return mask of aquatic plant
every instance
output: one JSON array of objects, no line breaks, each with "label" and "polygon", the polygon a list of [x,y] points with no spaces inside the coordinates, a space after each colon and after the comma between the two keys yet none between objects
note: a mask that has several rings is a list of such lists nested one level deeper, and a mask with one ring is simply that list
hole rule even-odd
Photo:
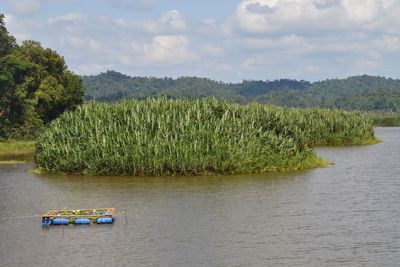
[{"label": "aquatic plant", "polygon": [[398,113],[394,113],[390,114],[372,114],[371,116],[373,123],[375,126],[388,127],[399,127],[400,125],[400,114]]},{"label": "aquatic plant", "polygon": [[64,113],[61,117],[52,122],[37,140],[35,160],[38,167],[47,172],[105,175],[136,175],[140,176],[173,175],[189,175],[241,173],[251,173],[317,167],[327,163],[313,152],[313,145],[322,144],[360,143],[374,137],[372,128],[368,120],[361,114],[338,111],[288,109],[257,104],[243,105],[233,104],[212,99],[191,101],[187,100],[148,99],[144,101],[134,100],[124,101],[114,104],[90,102],[71,112]]}]

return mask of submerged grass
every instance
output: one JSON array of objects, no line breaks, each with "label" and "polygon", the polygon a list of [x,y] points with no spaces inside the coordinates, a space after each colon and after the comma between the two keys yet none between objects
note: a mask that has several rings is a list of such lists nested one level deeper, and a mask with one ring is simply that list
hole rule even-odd
[{"label": "submerged grass", "polygon": [[359,113],[313,109],[305,110],[281,108],[257,104],[243,105],[232,104],[211,99],[193,101],[183,100],[148,99],[144,101],[133,100],[110,104],[92,102],[80,107],[76,111],[66,113],[50,124],[49,128],[40,135],[37,141],[35,160],[39,168],[43,171],[75,174],[155,176],[160,175],[191,175],[249,173],[301,169],[326,166],[327,162],[317,156],[313,150],[314,145],[357,144],[374,139],[373,129],[367,117]]}]

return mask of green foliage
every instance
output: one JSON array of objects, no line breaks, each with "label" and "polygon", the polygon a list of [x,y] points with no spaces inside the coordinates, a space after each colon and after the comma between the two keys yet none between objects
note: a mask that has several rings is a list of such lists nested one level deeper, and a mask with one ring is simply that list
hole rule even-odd
[{"label": "green foliage", "polygon": [[35,157],[36,164],[45,171],[52,172],[105,175],[195,175],[211,173],[223,174],[228,173],[252,173],[281,170],[309,168],[323,165],[324,161],[315,155],[312,147],[317,144],[352,144],[365,143],[374,139],[373,131],[368,118],[358,113],[312,109],[308,110],[290,109],[262,105],[254,103],[247,105],[232,104],[211,99],[191,101],[185,100],[148,99],[144,101],[134,100],[110,104],[91,102],[78,108],[74,111],[65,113],[57,119],[50,123],[49,128],[40,135],[37,141]]},{"label": "green foliage", "polygon": [[381,77],[377,77],[364,75],[342,79],[333,79],[314,83],[304,90],[300,90],[275,91],[270,94],[259,96],[254,100],[267,103],[273,103],[278,105],[294,107],[315,107],[334,108],[346,110],[358,110],[372,112],[397,112],[400,106],[400,80],[388,79]]},{"label": "green foliage", "polygon": [[0,53],[0,140],[9,138],[20,139],[31,139],[42,126],[58,116],[67,109],[72,109],[83,102],[83,88],[81,80],[78,76],[67,70],[64,59],[51,49],[41,47],[40,43],[33,41],[24,41],[21,45],[17,45],[13,37],[8,34],[3,21],[4,16],[0,14],[0,40],[1,44]]},{"label": "green foliage", "polygon": [[272,81],[244,81],[240,83],[230,84],[213,81],[208,79],[191,77],[184,77],[176,79],[166,78],[161,79],[141,77],[131,77],[111,71],[99,75],[82,77],[85,89],[86,99],[95,99],[101,101],[112,102],[127,98],[145,99],[147,97],[165,96],[174,99],[178,98],[193,99],[204,98],[212,96],[223,100],[227,100],[238,103],[248,103],[252,102],[265,103],[289,107],[297,107],[304,108],[311,107],[334,108],[348,110],[395,112],[399,111],[400,105],[400,80],[396,80],[363,75],[344,79],[335,79],[312,83],[308,82],[284,79]]},{"label": "green foliage", "polygon": [[399,113],[395,113],[393,114],[375,114],[371,115],[373,122],[373,124],[376,126],[389,127],[399,127],[400,125],[400,115]]},{"label": "green foliage", "polygon": [[64,88],[58,80],[52,76],[49,76],[44,79],[41,82],[38,89],[35,93],[35,97],[37,101],[37,111],[39,116],[41,117],[43,121],[47,122],[57,117],[62,111],[60,107],[63,100],[62,97],[62,92]]},{"label": "green foliage", "polygon": [[5,26],[4,19],[4,15],[2,14],[0,14],[0,57],[2,57],[10,53],[16,45],[15,38],[9,34]]}]

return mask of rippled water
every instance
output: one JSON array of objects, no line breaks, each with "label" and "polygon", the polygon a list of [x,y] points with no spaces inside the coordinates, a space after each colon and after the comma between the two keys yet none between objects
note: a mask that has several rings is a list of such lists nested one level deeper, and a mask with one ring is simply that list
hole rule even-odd
[{"label": "rippled water", "polygon": [[[336,164],[332,166],[308,171],[255,175],[207,177],[158,177],[137,178],[62,176],[53,175],[39,176],[25,172],[33,165],[0,165],[0,266],[7,266],[252,266],[400,266],[400,128],[377,128],[376,133],[384,141],[377,145],[318,149],[319,154]],[[64,226],[41,227],[40,217],[24,217],[37,215],[56,208],[91,208],[96,207],[116,207],[119,212],[115,225]]]}]

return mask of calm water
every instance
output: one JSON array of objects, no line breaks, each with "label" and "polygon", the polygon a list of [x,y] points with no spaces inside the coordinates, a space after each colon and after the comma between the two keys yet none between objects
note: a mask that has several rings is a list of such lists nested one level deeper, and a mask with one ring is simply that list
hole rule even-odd
[{"label": "calm water", "polygon": [[[185,177],[143,178],[43,176],[26,173],[32,164],[14,165],[0,165],[0,266],[252,266],[400,266],[400,128],[378,128],[375,133],[384,141],[377,145],[318,149],[319,154],[336,164],[330,167],[306,171],[274,174],[215,177]],[[22,216],[42,214],[49,209],[62,208],[89,208],[94,207],[117,207],[119,212],[115,225],[63,226],[41,227],[40,218]]]}]

